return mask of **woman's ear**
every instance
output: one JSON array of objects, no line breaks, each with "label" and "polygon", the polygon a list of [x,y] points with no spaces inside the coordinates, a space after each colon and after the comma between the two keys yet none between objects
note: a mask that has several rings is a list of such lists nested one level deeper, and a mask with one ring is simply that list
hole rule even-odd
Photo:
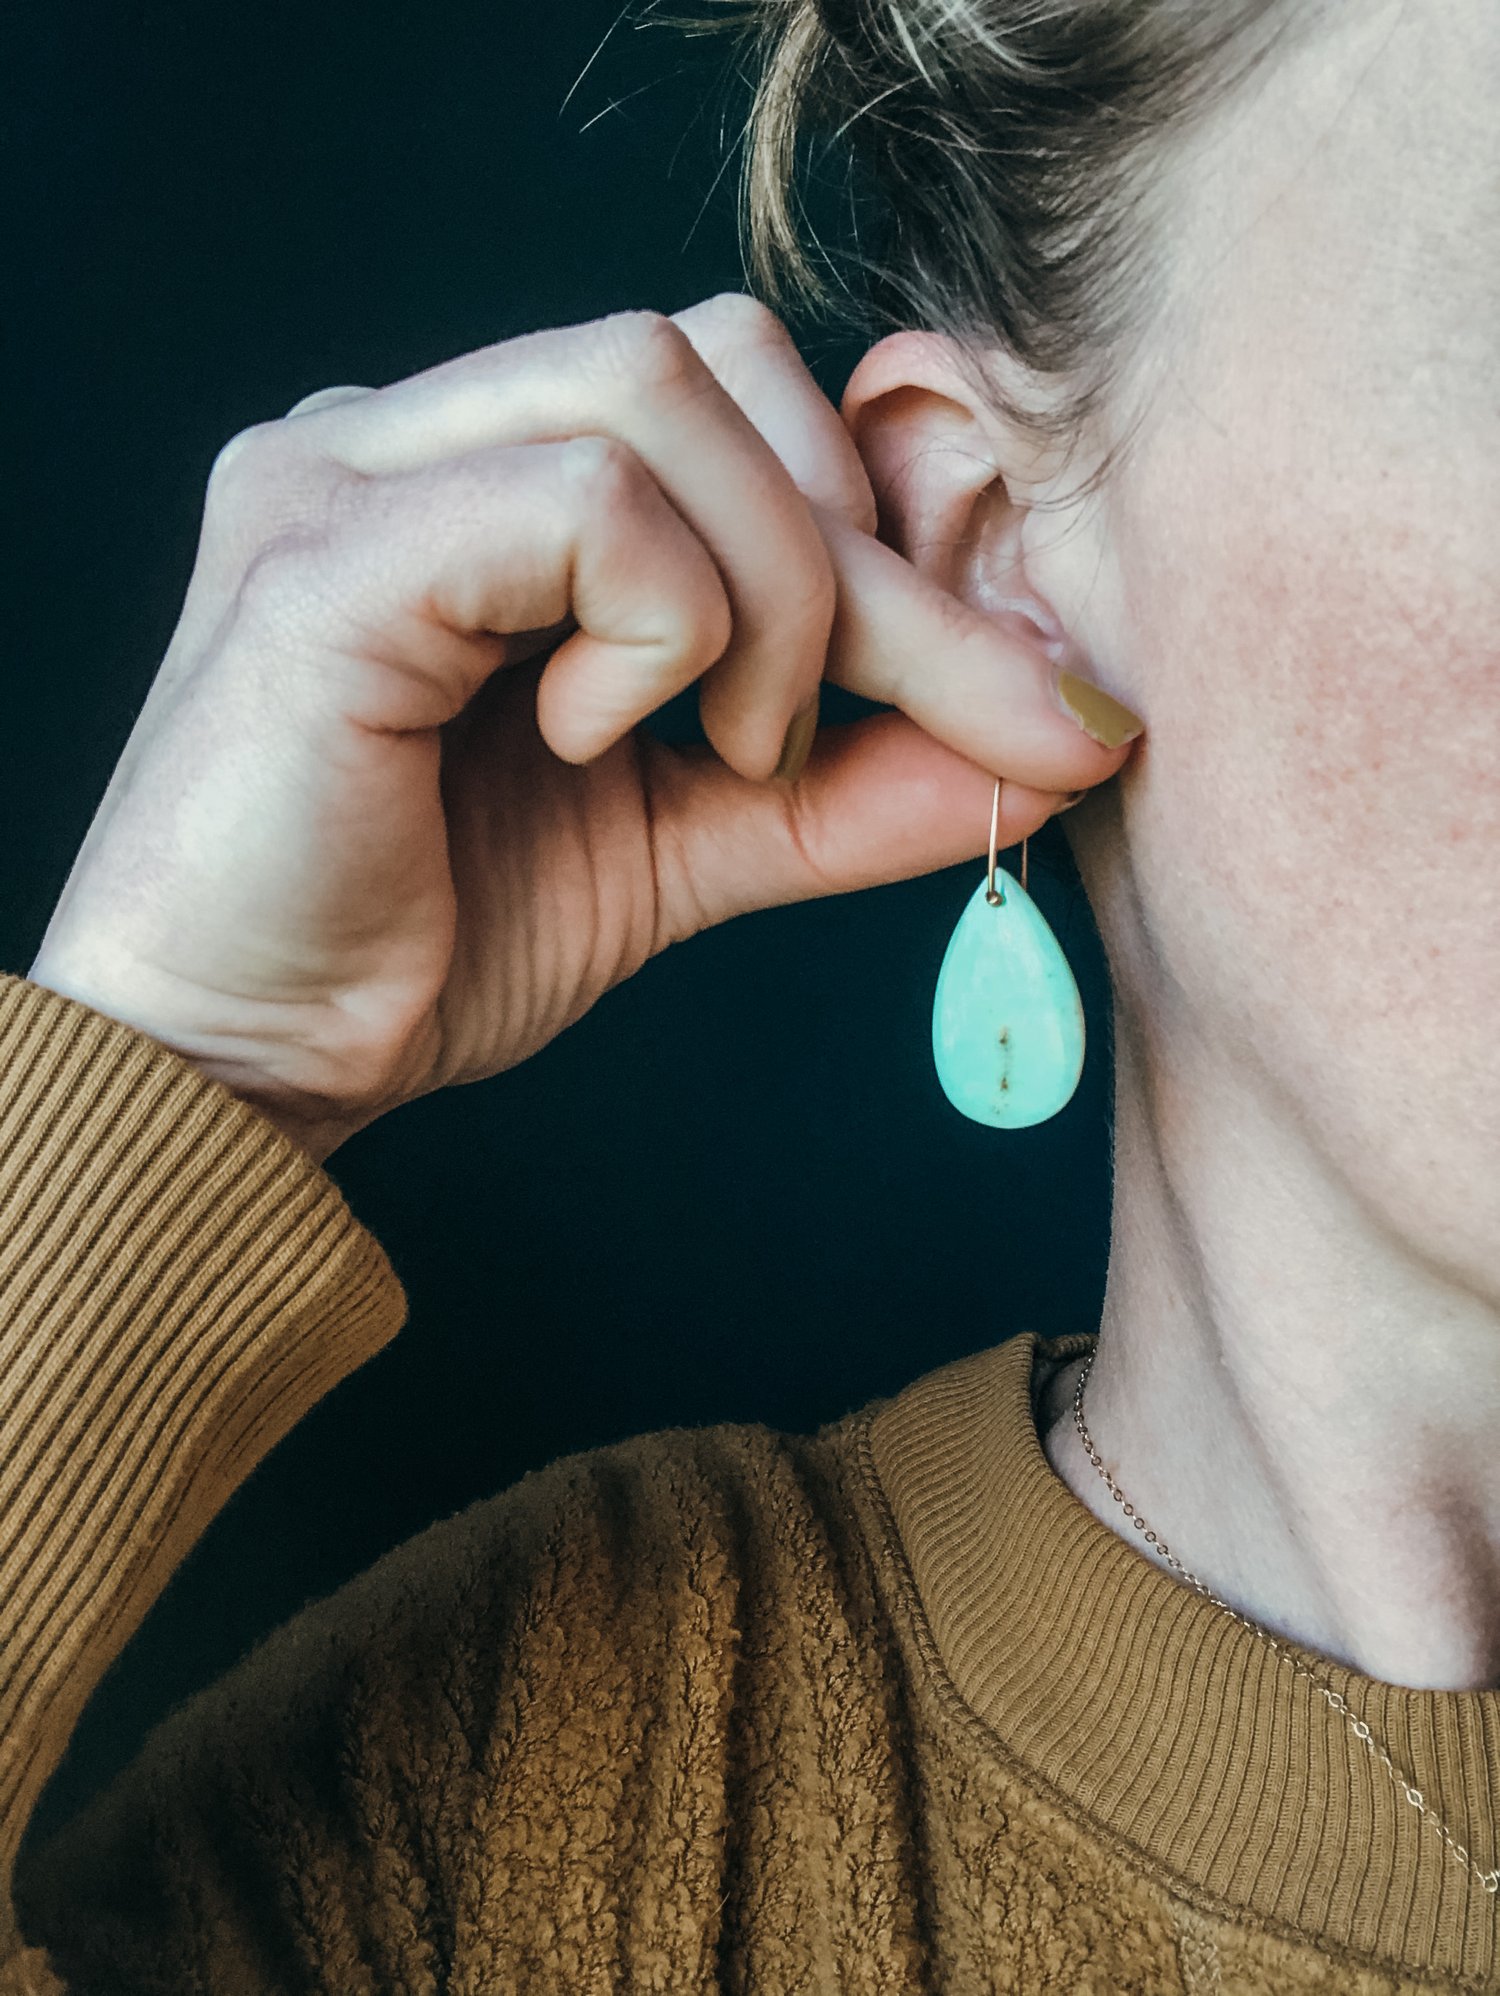
[{"label": "woman's ear", "polygon": [[1026,606],[1035,593],[1025,576],[1021,532],[1030,498],[1039,490],[1050,469],[1050,452],[1034,435],[989,406],[956,362],[953,342],[945,335],[905,330],[882,339],[860,359],[844,392],[839,410],[871,481],[879,511],[879,537],[937,584],[980,610],[1022,609],[1050,636],[1062,635],[1054,613],[1037,597],[1035,611]]}]

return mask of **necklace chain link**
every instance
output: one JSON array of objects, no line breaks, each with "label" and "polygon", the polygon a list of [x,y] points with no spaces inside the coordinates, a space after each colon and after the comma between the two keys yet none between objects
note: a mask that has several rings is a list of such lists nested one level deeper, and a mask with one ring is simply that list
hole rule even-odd
[{"label": "necklace chain link", "polygon": [[1332,1709],[1346,1720],[1354,1735],[1385,1768],[1396,1785],[1445,1844],[1456,1861],[1462,1864],[1491,1896],[1500,1891],[1500,1867],[1483,1871],[1426,1802],[1419,1788],[1398,1768],[1367,1722],[1355,1716],[1344,1697],[1309,1670],[1268,1631],[1243,1616],[1182,1565],[1125,1498],[1104,1465],[1094,1445],[1083,1417],[1083,1391],[1096,1353],[1088,1353],[1077,1382],[1073,1404],[1075,1423],[1085,1452],[1134,1526],[1189,1585],[1264,1641],[1298,1675],[1310,1682]]}]

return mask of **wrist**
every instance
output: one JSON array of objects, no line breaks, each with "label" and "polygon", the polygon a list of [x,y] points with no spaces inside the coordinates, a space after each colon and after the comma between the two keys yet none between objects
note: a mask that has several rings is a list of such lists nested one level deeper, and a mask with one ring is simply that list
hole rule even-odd
[{"label": "wrist", "polygon": [[46,964],[40,952],[25,976],[31,981],[145,1034],[258,1112],[321,1166],[350,1136],[377,1118],[378,1110],[359,1118],[279,1085],[268,1083],[250,1062],[224,1059],[196,1050],[153,1028],[144,1014],[112,1004],[94,986]]}]

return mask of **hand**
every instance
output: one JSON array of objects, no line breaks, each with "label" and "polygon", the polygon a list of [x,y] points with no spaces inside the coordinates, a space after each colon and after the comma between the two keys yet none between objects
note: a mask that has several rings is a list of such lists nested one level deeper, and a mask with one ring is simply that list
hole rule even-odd
[{"label": "hand", "polygon": [[[876,504],[851,439],[772,313],[732,294],[668,318],[644,311],[522,337],[458,358],[385,388],[327,390],[230,440],[210,473],[199,549],[178,627],[74,865],[29,977],[156,1037],[258,1107],[319,1159],[394,1105],[519,1064],[669,944],[745,911],[914,876],[984,851],[995,775],[1004,775],[1002,844],[1036,831],[1066,793],[1111,776],[1129,753],[1094,744],[1054,704],[1045,653],[940,590],[875,538]],[[787,725],[824,677],[894,709],[821,734],[798,781],[773,777]],[[637,724],[694,681],[709,746],[667,747]]]}]

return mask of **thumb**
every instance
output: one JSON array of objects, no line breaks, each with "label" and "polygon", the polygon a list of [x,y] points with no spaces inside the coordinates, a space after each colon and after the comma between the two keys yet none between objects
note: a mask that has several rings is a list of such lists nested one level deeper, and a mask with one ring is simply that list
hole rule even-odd
[{"label": "thumb", "polygon": [[[660,750],[675,766],[652,771],[654,817],[667,930],[673,941],[752,910],[904,880],[987,854],[996,776],[938,742],[901,713],[890,711],[818,732],[806,770],[795,784],[751,781],[736,773],[702,744]],[[1063,801],[1058,794],[1006,781],[1002,781],[998,841],[1002,849],[1036,833]]]}]

